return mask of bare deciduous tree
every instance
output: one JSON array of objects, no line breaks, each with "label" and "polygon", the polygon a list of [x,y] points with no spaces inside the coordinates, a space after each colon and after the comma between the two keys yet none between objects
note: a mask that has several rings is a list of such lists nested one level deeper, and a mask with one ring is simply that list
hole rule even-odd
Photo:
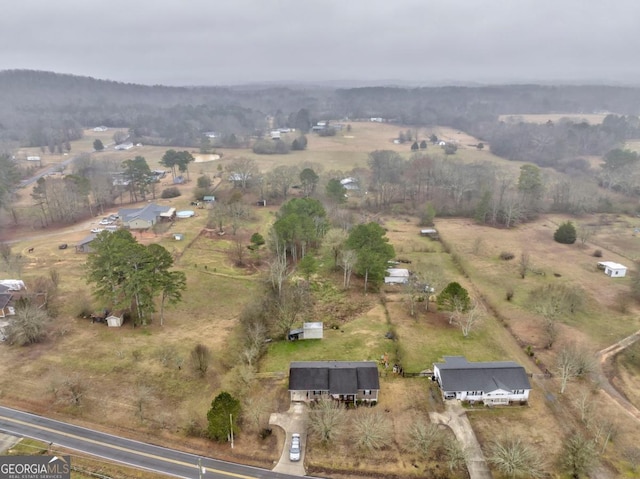
[{"label": "bare deciduous tree", "polygon": [[346,410],[342,404],[337,401],[329,399],[323,399],[314,404],[309,411],[308,422],[309,431],[322,442],[326,444],[336,441],[341,436],[345,429],[346,417],[347,417]]},{"label": "bare deciduous tree", "polygon": [[69,402],[74,406],[80,406],[86,390],[85,386],[81,378],[77,375],[68,378],[65,380],[64,385],[66,396]]},{"label": "bare deciduous tree", "polygon": [[269,279],[271,283],[273,288],[277,293],[279,298],[282,295],[283,285],[289,273],[287,264],[286,255],[282,254],[277,254],[275,258],[269,263]]},{"label": "bare deciduous tree", "polygon": [[192,365],[195,371],[200,374],[201,378],[205,376],[209,367],[210,362],[211,358],[211,354],[209,348],[205,345],[198,343],[191,352]]},{"label": "bare deciduous tree", "polygon": [[246,189],[250,181],[256,177],[259,172],[256,161],[252,159],[240,157],[233,160],[226,168],[226,169],[230,174],[234,184],[244,189]]},{"label": "bare deciduous tree", "polygon": [[274,306],[277,316],[276,323],[278,330],[282,335],[285,340],[291,328],[295,324],[298,319],[300,314],[309,306],[310,296],[307,286],[303,282],[291,283],[286,284],[280,296],[276,300]]},{"label": "bare deciduous tree", "polygon": [[267,327],[262,321],[253,321],[246,325],[244,332],[244,348],[242,352],[242,356],[244,360],[249,366],[253,366],[255,362],[259,359],[264,349],[265,341],[267,338]]},{"label": "bare deciduous tree", "polygon": [[521,254],[519,264],[519,273],[522,279],[524,279],[530,267],[530,256],[528,252],[524,251]]},{"label": "bare deciduous tree", "polygon": [[601,446],[600,454],[604,454],[607,444],[613,439],[617,432],[617,427],[612,421],[604,417],[600,416],[590,423],[589,428],[593,435],[595,445]]},{"label": "bare deciduous tree", "polygon": [[241,239],[237,238],[233,242],[228,254],[233,260],[235,265],[240,267],[244,266],[247,254],[247,247],[243,243]]},{"label": "bare deciduous tree", "polygon": [[348,237],[348,235],[345,230],[337,228],[331,228],[325,235],[323,239],[323,247],[327,249],[331,254],[333,258],[334,262],[334,268],[337,269],[338,267],[338,260],[341,252]]},{"label": "bare deciduous tree", "polygon": [[587,350],[579,348],[574,344],[567,344],[559,351],[557,359],[557,371],[561,381],[560,393],[563,394],[569,381],[576,378],[582,377],[589,373],[593,368],[593,355]]},{"label": "bare deciduous tree", "polygon": [[245,421],[255,432],[259,432],[268,426],[269,413],[271,406],[266,395],[262,394],[253,394],[245,397],[243,403],[242,414]]},{"label": "bare deciduous tree", "polygon": [[630,446],[625,448],[622,454],[623,457],[629,464],[633,473],[635,473],[640,465],[640,447],[634,446]]},{"label": "bare deciduous tree", "polygon": [[358,447],[371,451],[380,449],[388,445],[392,442],[392,426],[388,418],[380,410],[360,408],[354,417],[353,423],[356,434],[356,442]]},{"label": "bare deciduous tree", "polygon": [[494,442],[490,447],[490,451],[487,459],[491,463],[505,476],[513,479],[518,478],[538,478],[545,477],[546,474],[542,466],[542,462],[541,458],[537,452],[519,438],[515,437],[507,437]]},{"label": "bare deciduous tree", "polygon": [[565,442],[560,456],[562,468],[574,478],[579,478],[590,473],[596,462],[596,457],[594,444],[592,440],[583,436],[580,432],[571,434]]},{"label": "bare deciduous tree", "polygon": [[581,223],[578,227],[577,232],[578,238],[582,246],[586,246],[586,244],[593,235],[594,233],[594,228],[590,226]]},{"label": "bare deciduous tree", "polygon": [[582,422],[588,425],[588,423],[592,417],[592,413],[594,408],[593,403],[591,400],[591,393],[587,389],[583,389],[576,397],[574,400],[574,403],[580,413],[580,417]]},{"label": "bare deciduous tree", "polygon": [[458,315],[455,320],[456,323],[461,329],[463,336],[466,337],[481,323],[486,316],[486,312],[483,306],[475,300],[471,308],[467,311]]},{"label": "bare deciduous tree", "polygon": [[134,409],[136,417],[142,422],[145,418],[146,411],[152,391],[150,387],[144,384],[138,384],[135,389],[133,400],[134,400]]},{"label": "bare deciduous tree", "polygon": [[343,288],[348,289],[349,288],[351,275],[354,267],[357,260],[357,252],[353,250],[346,250],[341,252],[340,259],[340,264],[344,271],[343,284]]}]

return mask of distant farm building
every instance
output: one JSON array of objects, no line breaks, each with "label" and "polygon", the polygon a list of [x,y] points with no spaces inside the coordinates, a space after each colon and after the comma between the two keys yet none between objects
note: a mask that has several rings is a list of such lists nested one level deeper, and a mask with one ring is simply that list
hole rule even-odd
[{"label": "distant farm building", "polygon": [[352,191],[357,191],[360,189],[358,180],[356,178],[348,177],[341,180],[340,181],[341,185],[347,190]]},{"label": "distant farm building", "polygon": [[281,139],[281,134],[280,130],[272,130],[270,133],[271,139],[273,140],[277,140]]},{"label": "distant farm building", "polygon": [[114,146],[114,149],[117,150],[128,150],[134,147],[133,143],[131,142],[125,142],[127,143],[122,143]]},{"label": "distant farm building", "polygon": [[32,162],[39,162],[41,161],[41,157],[39,156],[27,156],[27,161]]},{"label": "distant farm building", "polygon": [[439,239],[438,231],[434,228],[424,228],[420,230],[420,235],[424,237],[428,237],[435,240]]},{"label": "distant farm building", "polygon": [[611,277],[626,277],[627,267],[623,265],[618,263],[605,261],[606,262],[598,262],[598,268],[605,271],[603,272]]},{"label": "distant farm building", "polygon": [[408,269],[398,268],[390,268],[386,270],[387,275],[384,279],[385,284],[407,284],[409,281],[410,274]]},{"label": "distant farm building", "polygon": [[96,126],[98,127],[94,127],[93,130],[95,132],[103,132],[108,130],[109,129],[105,126]]},{"label": "distant farm building", "polygon": [[75,245],[75,249],[76,253],[89,253],[93,250],[91,248],[91,244],[96,238],[97,234],[93,233],[80,240],[80,242]]},{"label": "distant farm building", "polygon": [[131,229],[149,229],[160,220],[170,221],[175,217],[176,209],[168,206],[161,206],[154,203],[151,203],[142,208],[128,209],[121,209],[118,214],[121,220],[123,227]]}]

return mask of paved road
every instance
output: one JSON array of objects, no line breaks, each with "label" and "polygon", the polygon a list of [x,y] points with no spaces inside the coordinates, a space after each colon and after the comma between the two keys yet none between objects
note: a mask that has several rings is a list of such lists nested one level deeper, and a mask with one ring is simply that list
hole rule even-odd
[{"label": "paved road", "polygon": [[67,166],[75,161],[76,157],[70,157],[59,164],[53,165],[40,172],[34,176],[25,180],[23,180],[18,184],[19,188],[23,188],[29,185],[35,183],[39,179],[44,176],[56,172],[62,172]]},{"label": "paved road", "polygon": [[112,435],[0,406],[0,430],[15,436],[25,436],[102,458],[111,461],[154,472],[168,476],[193,479],[199,477],[198,460],[206,471],[205,478],[224,479],[232,478],[239,479],[252,479],[256,478],[275,479],[290,479],[298,477],[263,469],[226,462],[140,442]]}]

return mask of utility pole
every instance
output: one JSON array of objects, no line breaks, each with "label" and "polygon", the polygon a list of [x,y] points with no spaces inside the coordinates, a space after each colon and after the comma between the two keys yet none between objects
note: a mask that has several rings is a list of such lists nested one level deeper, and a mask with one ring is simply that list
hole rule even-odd
[{"label": "utility pole", "polygon": [[232,415],[230,412],[230,429],[231,445],[232,450],[234,447],[234,443],[233,428]]}]

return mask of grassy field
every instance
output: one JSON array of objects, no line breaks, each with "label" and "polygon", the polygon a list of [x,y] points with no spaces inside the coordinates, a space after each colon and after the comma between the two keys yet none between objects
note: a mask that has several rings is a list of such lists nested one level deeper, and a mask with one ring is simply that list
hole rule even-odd
[{"label": "grassy field", "polygon": [[[236,236],[206,230],[207,210],[196,209],[197,216],[177,221],[167,232],[136,234],[141,243],[158,242],[174,255],[177,268],[187,273],[188,285],[183,302],[166,310],[164,327],[157,318],[148,327],[113,329],[76,317],[83,305],[100,310],[84,278],[84,257],[72,248],[100,218],[67,228],[45,232],[26,228],[11,249],[25,258],[22,274],[27,282],[55,268],[61,275],[59,315],[50,323],[50,335],[44,343],[25,348],[3,347],[3,361],[13,374],[0,377],[0,398],[4,403],[86,424],[156,442],[179,443],[199,453],[270,466],[279,456],[283,438],[276,434],[264,442],[249,434],[240,435],[233,457],[225,447],[187,436],[185,431],[194,424],[202,425],[213,396],[236,382],[238,318],[246,303],[260,293],[263,266],[256,260],[246,267],[236,267],[232,253],[236,239],[247,245],[252,232],[268,233],[278,207],[251,207],[251,218]],[[631,266],[640,256],[640,239],[633,231],[640,223],[631,217],[584,217],[579,222],[593,226],[594,233],[585,247],[560,245],[552,240],[553,232],[566,217],[550,215],[510,230],[483,227],[463,219],[436,219],[443,243],[420,237],[416,217],[384,214],[380,218],[399,259],[412,262],[406,267],[429,278],[438,289],[455,280],[488,306],[484,321],[466,339],[442,312],[426,312],[421,302],[417,316],[411,318],[405,294],[398,287],[382,287],[380,293],[362,294],[362,283],[355,278],[350,292],[341,291],[342,274],[329,272],[330,259],[320,258],[324,278],[312,280],[317,304],[307,319],[325,321],[324,340],[290,342],[273,340],[258,367],[265,378],[254,383],[253,391],[264,395],[272,411],[289,408],[285,375],[291,360],[378,360],[386,353],[409,373],[427,370],[447,355],[464,355],[470,360],[515,360],[534,374],[554,367],[555,350],[545,350],[541,318],[532,311],[531,292],[550,284],[576,285],[583,289],[586,307],[582,312],[561,318],[559,344],[575,340],[595,352],[640,329],[637,307],[621,312],[619,296],[628,289],[630,279],[610,279],[595,268],[598,260],[616,261]],[[392,418],[395,443],[374,458],[353,452],[347,437],[328,451],[313,443],[308,452],[312,472],[357,470],[363,477],[371,474],[427,477],[434,472],[403,449],[409,423],[441,407],[427,379],[402,379],[381,366],[382,384],[380,408]],[[237,156],[254,157],[263,171],[282,164],[318,163],[326,171],[365,167],[369,151],[388,148],[410,157],[410,144],[397,145],[392,142],[400,130],[396,125],[352,122],[352,131],[325,138],[309,135],[308,151],[272,156],[255,155],[249,150],[221,150],[222,160],[191,164],[191,182],[180,186],[182,197],[156,202],[188,210],[196,176],[215,173]],[[471,411],[473,424],[484,445],[508,429],[527,437],[550,458],[556,454],[567,431],[563,415],[576,414],[570,400],[559,396],[555,379],[536,380],[529,407]],[[474,146],[478,141],[456,130],[441,127],[417,132],[420,139],[433,133],[460,146],[455,158],[504,166],[516,175],[520,164],[502,160]],[[618,381],[630,400],[638,404],[637,347],[618,357]],[[118,162],[141,154],[155,170],[166,148],[141,146],[125,152],[105,151],[95,157]],[[203,379],[191,367],[190,352],[200,342],[213,352],[213,364]],[[630,423],[620,422],[619,441],[626,444],[640,439]],[[71,406],[68,387],[75,381],[85,390],[81,407]],[[620,421],[617,411],[601,394],[594,393],[594,403]],[[529,253],[532,267],[524,280],[518,274],[520,253]],[[72,153],[90,145],[98,135],[88,131],[86,138],[72,145]],[[498,258],[502,251],[512,252],[516,258],[508,262]],[[607,460],[620,461],[619,452],[607,451]],[[442,155],[440,148],[429,145],[427,153]],[[586,383],[571,384],[570,389],[577,393]],[[174,231],[186,235],[183,241],[173,240]],[[603,259],[592,257],[595,249],[603,250]],[[72,246],[64,251],[56,248],[63,241]],[[535,357],[525,354],[524,347],[531,346]],[[505,293],[512,288],[514,297],[508,302]],[[14,274],[0,268],[0,276]],[[391,330],[396,340],[384,337]],[[103,142],[114,133],[106,131]],[[169,178],[160,187],[170,186]]]}]

